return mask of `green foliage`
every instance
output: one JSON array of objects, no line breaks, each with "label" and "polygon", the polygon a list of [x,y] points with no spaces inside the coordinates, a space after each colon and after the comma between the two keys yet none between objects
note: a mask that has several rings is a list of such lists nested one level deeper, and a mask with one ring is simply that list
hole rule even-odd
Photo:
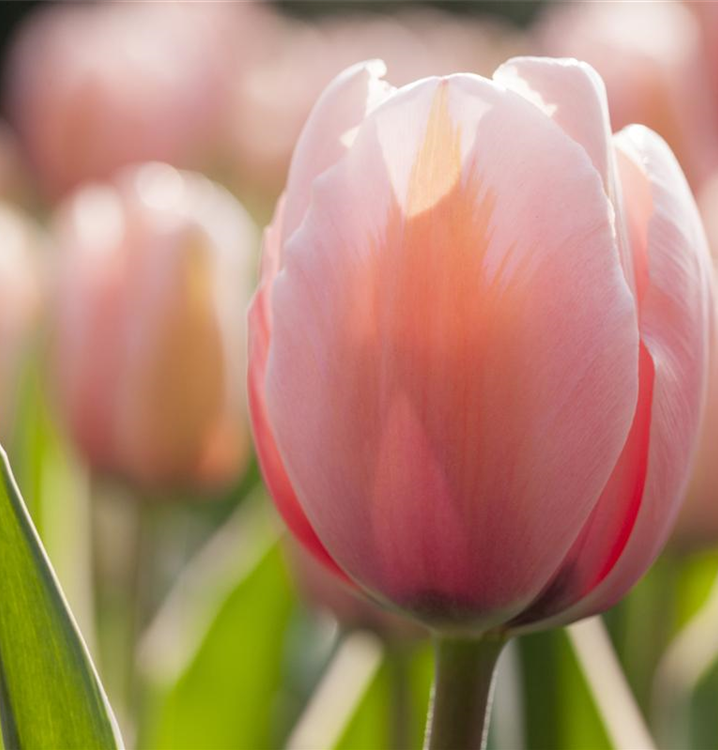
[{"label": "green foliage", "polygon": [[[221,546],[229,552],[228,564],[236,569],[234,580],[227,580],[228,571],[220,572],[224,565],[200,560],[189,574],[195,580],[184,597],[180,588],[174,602],[154,626],[154,631],[141,655],[156,661],[163,643],[177,635],[170,632],[177,625],[196,631],[178,653],[178,658],[161,659],[156,666],[149,665],[149,691],[146,703],[149,709],[139,746],[156,750],[203,750],[260,749],[279,746],[283,738],[277,735],[278,697],[281,691],[283,671],[283,641],[295,604],[275,530],[267,521],[266,508],[240,509],[244,516],[236,534],[228,533]],[[230,554],[234,543],[236,555]]]},{"label": "green foliage", "polygon": [[554,750],[610,750],[611,746],[599,714],[587,687],[586,682],[564,630],[552,630],[547,632],[524,636],[518,640],[524,674],[524,703],[526,711],[526,726],[527,748],[550,748]]},{"label": "green foliage", "polygon": [[401,748],[405,750],[420,750],[423,742],[431,682],[433,678],[433,653],[429,643],[411,647],[404,645],[386,647],[381,666],[358,704],[338,742],[332,750],[363,750],[367,748]]},{"label": "green foliage", "polygon": [[111,711],[83,641],[77,628],[12,477],[6,458],[3,453],[1,469],[3,482],[0,488],[0,546],[3,563],[0,579],[0,717],[5,745],[10,750],[21,750],[56,748],[115,748],[121,745]]}]

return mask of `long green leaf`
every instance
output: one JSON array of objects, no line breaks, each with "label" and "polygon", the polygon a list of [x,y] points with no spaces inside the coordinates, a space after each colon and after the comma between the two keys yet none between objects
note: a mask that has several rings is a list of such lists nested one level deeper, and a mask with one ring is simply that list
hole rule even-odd
[{"label": "long green leaf", "polygon": [[0,569],[0,716],[4,745],[9,750],[81,750],[121,748],[121,741],[111,710],[88,653],[16,486],[5,453],[0,450],[0,546],[2,563]]}]

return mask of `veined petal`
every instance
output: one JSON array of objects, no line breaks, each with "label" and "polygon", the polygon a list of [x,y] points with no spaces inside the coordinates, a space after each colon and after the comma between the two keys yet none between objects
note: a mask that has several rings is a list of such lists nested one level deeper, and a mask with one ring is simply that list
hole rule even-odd
[{"label": "veined petal", "polygon": [[615,542],[619,545],[608,569],[601,570],[601,559],[584,558],[584,566],[597,566],[594,587],[573,590],[574,605],[549,620],[538,623],[542,627],[569,622],[606,609],[618,601],[648,568],[666,541],[681,502],[689,474],[704,399],[713,323],[711,268],[707,245],[695,203],[679,166],[667,145],[658,135],[641,126],[631,126],[615,136],[620,172],[626,193],[631,242],[635,259],[642,349],[649,354],[653,371],[652,397],[643,493],[637,510],[626,517],[624,525],[617,524]]},{"label": "veined petal", "polygon": [[[600,180],[585,151],[539,110],[511,91],[473,75],[425,80],[397,92],[366,119],[346,157],[314,181],[314,195],[306,218],[285,249],[284,267],[274,283],[272,305],[274,320],[266,377],[268,414],[288,476],[313,528],[342,568],[374,593],[431,618],[432,611],[502,621],[521,609],[540,591],[567,552],[594,507],[625,442],[636,406],[638,341],[635,304],[621,270],[611,223],[611,210]],[[432,501],[440,506],[447,525],[438,531]]]},{"label": "veined petal", "polygon": [[356,129],[370,111],[391,94],[393,88],[381,79],[387,70],[381,60],[373,60],[356,64],[342,72],[331,82],[315,105],[298,140],[290,167],[286,191],[287,201],[282,232],[282,241],[288,239],[302,221],[309,204],[312,182],[320,174],[335,163],[344,155]]},{"label": "veined petal", "polygon": [[616,211],[615,221],[618,249],[629,287],[634,288],[634,274],[631,252],[623,219],[623,202],[621,185],[617,177],[617,169],[606,90],[602,79],[589,64],[571,58],[518,57],[508,60],[495,71],[493,79],[518,93],[538,107],[561,127],[565,133],[584,148],[603,181],[605,191]]},{"label": "veined petal", "polygon": [[578,60],[535,57],[515,57],[501,65],[494,73],[493,79],[511,89],[536,105],[557,123],[571,138],[584,147],[591,161],[601,176],[607,193],[611,191],[610,185],[614,171],[610,120],[605,88],[602,80],[591,66]]},{"label": "veined petal", "polygon": [[262,473],[270,493],[280,513],[289,527],[302,544],[324,564],[343,578],[345,577],[319,540],[297,500],[276,446],[272,429],[267,417],[265,401],[265,379],[267,358],[272,326],[270,302],[271,288],[279,266],[279,241],[284,211],[284,198],[278,204],[273,223],[265,231],[262,254],[262,270],[260,284],[251,303],[248,316],[249,334],[248,400],[255,445]]}]

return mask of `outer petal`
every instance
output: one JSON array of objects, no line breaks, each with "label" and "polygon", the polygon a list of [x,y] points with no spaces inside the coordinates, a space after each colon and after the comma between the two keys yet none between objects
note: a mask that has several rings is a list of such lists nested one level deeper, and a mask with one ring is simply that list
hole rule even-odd
[{"label": "outer petal", "polygon": [[[711,268],[706,242],[695,203],[680,168],[663,139],[643,126],[630,126],[615,137],[629,214],[628,220],[636,265],[642,350],[650,357],[652,368],[652,399],[642,492],[639,506],[628,515],[613,544],[619,546],[607,570],[596,570],[598,578],[582,599],[578,590],[572,592],[579,602],[540,626],[565,623],[602,611],[617,602],[649,567],[667,539],[686,486],[704,400],[712,326]],[[627,498],[616,497],[625,506]],[[596,565],[596,559],[585,564]]]},{"label": "outer petal", "polygon": [[611,211],[599,178],[584,151],[539,110],[515,94],[476,76],[453,76],[440,82],[431,78],[400,91],[367,118],[347,156],[317,180],[309,213],[285,250],[285,265],[273,289],[274,328],[267,372],[267,407],[279,449],[301,504],[316,531],[340,565],[370,590],[404,607],[428,615],[453,609],[454,620],[505,621],[537,594],[560,563],[590,513],[621,451],[636,407],[638,342],[634,302],[620,268],[611,225]]},{"label": "outer petal", "polygon": [[621,260],[629,286],[633,289],[633,263],[625,227],[621,218],[623,213],[621,184],[617,177],[617,169],[606,90],[602,79],[590,65],[577,60],[534,57],[517,57],[511,59],[498,68],[494,74],[494,79],[522,95],[541,109],[559,125],[567,135],[583,146],[601,177],[605,190],[617,212],[616,234]]},{"label": "outer petal", "polygon": [[588,64],[572,59],[563,59],[532,57],[517,57],[509,60],[498,68],[493,76],[494,80],[517,92],[540,108],[548,115],[572,138],[584,147],[593,164],[601,176],[607,194],[610,190],[610,183],[614,172],[610,122],[604,84],[597,73]]},{"label": "outer petal", "polygon": [[384,63],[378,59],[354,65],[341,73],[330,83],[314,107],[297,142],[288,177],[285,216],[282,231],[282,239],[286,240],[300,224],[308,208],[311,192],[311,184],[316,177],[339,160],[344,155],[356,129],[369,111],[391,94],[392,87],[380,78],[387,72]]},{"label": "outer petal", "polygon": [[267,359],[272,327],[270,302],[271,287],[278,271],[279,261],[279,241],[284,211],[284,197],[279,202],[273,223],[265,232],[263,245],[261,281],[250,306],[248,318],[249,332],[248,398],[254,440],[262,473],[271,495],[288,526],[301,543],[323,563],[340,576],[345,577],[319,540],[298,502],[277,449],[274,436],[267,415],[265,401],[265,378]]},{"label": "outer petal", "polygon": [[[108,187],[91,184],[82,189],[72,201],[60,207],[53,232],[59,247],[56,288],[57,298],[55,358],[57,362],[59,397],[74,438],[94,465],[110,471],[119,471],[113,411],[123,381],[122,352],[125,339],[125,311],[128,286],[125,282],[128,264],[122,243],[127,231],[127,219],[125,207],[116,192]],[[86,352],[93,352],[93,366],[86,366]]]}]

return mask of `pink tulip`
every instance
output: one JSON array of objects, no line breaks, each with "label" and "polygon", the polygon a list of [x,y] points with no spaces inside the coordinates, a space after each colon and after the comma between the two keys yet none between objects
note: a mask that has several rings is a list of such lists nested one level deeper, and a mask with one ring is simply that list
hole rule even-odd
[{"label": "pink tulip", "polygon": [[658,132],[674,150],[692,185],[699,185],[718,165],[718,108],[714,107],[710,78],[700,46],[700,26],[685,5],[670,0],[655,3],[627,2],[598,2],[558,3],[549,11],[535,33],[545,55],[576,57],[591,64],[603,78],[607,88],[613,128],[618,129],[630,123],[642,123]]},{"label": "pink tulip", "polygon": [[144,484],[192,482],[214,485],[235,478],[249,457],[243,374],[246,364],[240,348],[246,337],[244,321],[255,236],[253,226],[241,207],[226,191],[199,175],[179,172],[166,165],[152,163],[120,173],[113,183],[88,185],[71,196],[59,212],[56,229],[58,256],[55,357],[58,398],[72,435],[94,469],[123,475]]},{"label": "pink tulip", "polygon": [[661,550],[677,512],[696,438],[706,378],[711,320],[710,263],[698,212],[679,166],[660,136],[636,125],[612,137],[603,85],[593,68],[575,61],[517,57],[498,69],[491,80],[467,74],[421,80],[397,90],[382,80],[382,62],[365,63],[346,70],[322,93],[296,146],[285,194],[264,240],[262,279],[250,311],[250,407],[258,454],[269,489],[294,534],[321,559],[345,574],[372,596],[438,626],[525,627],[572,621],[610,607],[636,582]]},{"label": "pink tulip", "polygon": [[21,31],[11,52],[7,106],[44,191],[53,199],[86,180],[103,179],[125,164],[157,159],[181,166],[204,164],[217,137],[225,95],[225,80],[229,51],[237,39],[230,33],[231,9],[228,5],[156,3],[95,3],[91,4],[62,4],[39,11]]},{"label": "pink tulip", "polygon": [[11,439],[17,404],[21,396],[23,367],[34,342],[35,330],[39,322],[43,299],[44,286],[41,275],[41,261],[40,254],[45,241],[40,229],[30,218],[8,204],[0,203],[0,308],[3,312],[0,316],[0,438],[4,441]]}]

